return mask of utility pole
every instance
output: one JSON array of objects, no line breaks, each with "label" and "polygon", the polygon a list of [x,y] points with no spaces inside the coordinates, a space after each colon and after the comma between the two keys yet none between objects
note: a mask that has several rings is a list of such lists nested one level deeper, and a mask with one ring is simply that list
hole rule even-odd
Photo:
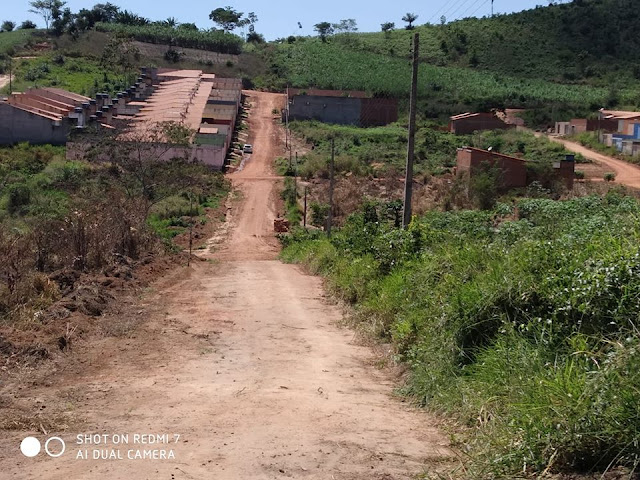
[{"label": "utility pole", "polygon": [[285,118],[286,125],[285,130],[285,149],[289,149],[290,148],[289,143],[289,137],[290,133],[289,128],[289,88],[287,85],[287,97],[286,99]]},{"label": "utility pole", "polygon": [[413,167],[414,160],[416,121],[417,97],[418,68],[419,66],[419,34],[415,33],[413,41],[413,55],[412,78],[410,102],[408,144],[404,196],[403,219],[403,228],[407,229],[411,221],[412,215]]},{"label": "utility pole", "polygon": [[307,224],[307,204],[308,190],[308,186],[304,186],[304,205],[303,224],[303,225],[306,230]]},{"label": "utility pole", "polygon": [[296,150],[295,155],[295,162],[293,171],[294,177],[294,185],[297,193],[297,176],[298,158],[298,153]]},{"label": "utility pole", "polygon": [[494,15],[494,0],[491,0],[491,17],[495,16]]},{"label": "utility pole", "polygon": [[332,137],[331,144],[331,153],[330,174],[329,197],[329,208],[327,222],[327,237],[331,238],[331,234],[333,215],[333,205],[334,183],[335,155],[335,141]]},{"label": "utility pole", "polygon": [[9,54],[9,94],[12,94],[12,58]]}]

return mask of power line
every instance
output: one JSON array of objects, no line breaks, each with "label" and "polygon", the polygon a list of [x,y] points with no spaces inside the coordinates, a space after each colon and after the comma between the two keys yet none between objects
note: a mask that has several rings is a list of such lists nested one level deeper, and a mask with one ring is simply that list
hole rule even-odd
[{"label": "power line", "polygon": [[467,7],[466,11],[470,10],[469,9],[469,5],[468,4],[470,1],[473,2],[473,0],[465,0],[451,15],[452,20],[454,20],[458,18],[458,16],[457,16],[459,12],[465,11],[464,8]]},{"label": "power line", "polygon": [[448,0],[447,2],[446,0],[431,18],[430,16],[429,23],[433,23],[431,22],[438,17],[438,16],[448,4]]},{"label": "power line", "polygon": [[[483,2],[471,15],[471,16],[475,16],[475,14],[479,11],[484,7],[485,7],[487,2]],[[487,0],[489,1],[491,0]]]},{"label": "power line", "polygon": [[[468,9],[464,12],[464,15],[460,18],[466,18],[471,16],[481,8],[482,8],[484,4],[487,0],[476,0],[475,2],[470,5]],[[471,14],[468,12],[472,12]],[[479,4],[479,9],[478,7]]]},{"label": "power line", "polygon": [[451,12],[456,8],[462,4],[462,2],[463,2],[467,0],[455,0],[454,2],[447,7],[444,11],[442,15],[443,16],[447,18],[450,17]]}]

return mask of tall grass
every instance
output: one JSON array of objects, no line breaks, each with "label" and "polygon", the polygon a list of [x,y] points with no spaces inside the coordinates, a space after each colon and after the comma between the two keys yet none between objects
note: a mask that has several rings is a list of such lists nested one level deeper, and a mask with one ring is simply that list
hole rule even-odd
[{"label": "tall grass", "polygon": [[589,197],[562,202],[538,199],[522,200],[515,206],[500,205],[492,212],[431,213],[414,221],[408,231],[393,229],[382,209],[368,205],[365,211],[352,217],[331,241],[300,232],[287,241],[283,259],[306,263],[313,271],[325,275],[332,290],[355,307],[355,319],[368,330],[393,342],[399,356],[414,372],[404,391],[428,408],[453,415],[461,425],[460,445],[470,455],[469,478],[510,478],[533,475],[545,471],[602,471],[617,465],[634,470],[640,459],[640,415],[638,411],[640,370],[639,337],[636,327],[640,316],[640,205],[636,200],[613,192],[605,198]]}]

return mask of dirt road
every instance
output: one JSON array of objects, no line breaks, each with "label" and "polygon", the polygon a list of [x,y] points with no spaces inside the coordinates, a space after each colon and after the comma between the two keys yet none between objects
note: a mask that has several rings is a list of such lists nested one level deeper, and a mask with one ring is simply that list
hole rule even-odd
[{"label": "dirt road", "polygon": [[[242,194],[239,207],[233,212],[231,229],[224,248],[207,255],[211,259],[177,273],[175,278],[159,281],[154,292],[140,300],[140,314],[151,317],[137,332],[126,337],[108,338],[60,364],[52,375],[38,377],[27,387],[37,431],[25,429],[4,434],[0,440],[0,469],[8,478],[65,480],[86,479],[208,479],[225,480],[298,479],[409,479],[448,454],[447,439],[439,433],[432,418],[392,395],[396,379],[379,365],[381,361],[370,348],[359,343],[351,330],[335,325],[343,318],[341,309],[327,301],[320,280],[275,259],[278,249],[272,231],[274,187],[279,180],[272,176],[270,163],[280,152],[279,131],[270,114],[283,100],[279,95],[252,92],[251,142],[256,150],[243,171],[231,177]],[[30,434],[42,441],[58,434],[66,443],[66,452],[57,459],[42,454],[28,459],[18,452],[19,441]],[[79,444],[77,434],[106,434],[104,444]],[[134,434],[168,434],[157,444],[135,443]],[[168,459],[128,459],[153,449],[163,450]],[[117,443],[114,434],[129,434],[128,442]],[[61,442],[53,439],[49,449],[58,452]],[[94,455],[112,456],[111,460],[93,459]],[[60,411],[44,413],[57,405]]]},{"label": "dirt road", "polygon": [[607,156],[591,150],[577,143],[556,137],[547,137],[552,141],[563,144],[568,150],[582,155],[586,158],[605,166],[606,170],[616,174],[615,182],[624,185],[634,188],[640,188],[640,167],[618,159]]}]

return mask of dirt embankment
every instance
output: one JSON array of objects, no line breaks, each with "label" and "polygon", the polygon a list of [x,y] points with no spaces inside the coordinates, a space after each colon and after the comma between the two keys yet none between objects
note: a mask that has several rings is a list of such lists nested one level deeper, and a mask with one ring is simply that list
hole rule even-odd
[{"label": "dirt embankment", "polygon": [[[433,418],[392,396],[396,378],[380,365],[380,359],[349,330],[339,327],[343,309],[327,300],[320,280],[276,259],[279,247],[273,233],[278,178],[271,173],[273,158],[282,154],[281,130],[271,117],[271,110],[283,102],[282,95],[247,92],[253,104],[250,141],[256,149],[243,171],[230,176],[239,193],[229,216],[229,231],[221,247],[199,253],[205,261],[174,271],[121,313],[120,321],[143,319],[137,328],[122,336],[80,347],[74,356],[59,361],[47,373],[26,371],[7,379],[0,393],[0,408],[13,410],[16,423],[0,439],[0,468],[10,479],[214,479],[221,480],[294,478],[317,479],[410,479],[449,457],[448,439],[439,432]],[[170,450],[174,456],[164,460],[129,460],[128,451],[145,445],[114,445],[113,434],[167,434],[171,442],[146,448]],[[17,446],[27,434],[44,440],[56,434],[67,443],[67,451],[59,458],[21,456]],[[109,441],[101,446],[77,444],[77,434],[106,434]],[[95,450],[119,451],[123,459],[92,459]],[[77,458],[87,449],[89,460]]]}]

